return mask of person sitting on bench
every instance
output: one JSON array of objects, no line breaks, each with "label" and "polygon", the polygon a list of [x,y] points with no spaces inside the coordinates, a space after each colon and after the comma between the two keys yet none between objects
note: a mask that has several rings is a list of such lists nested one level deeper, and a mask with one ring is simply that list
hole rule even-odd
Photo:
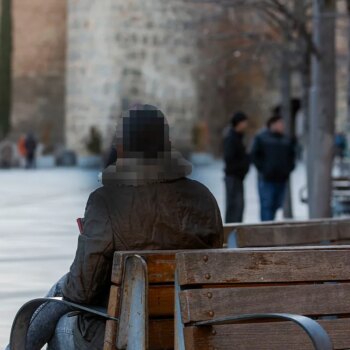
[{"label": "person sitting on bench", "polygon": [[[113,257],[115,251],[140,250],[193,249],[220,248],[223,243],[223,227],[220,213],[216,200],[205,186],[186,177],[191,173],[191,165],[177,152],[172,149],[169,137],[169,126],[163,113],[152,105],[138,105],[123,114],[117,129],[116,142],[117,162],[104,170],[102,178],[103,185],[90,195],[85,209],[83,233],[79,237],[76,255],[69,272],[53,288],[47,296],[62,296],[66,300],[81,304],[103,306],[107,306]],[[103,349],[105,322],[89,314],[71,314],[66,306],[55,303],[47,303],[37,310],[31,321],[27,337],[27,348],[31,350],[41,349],[47,342],[52,350],[85,349]]]}]

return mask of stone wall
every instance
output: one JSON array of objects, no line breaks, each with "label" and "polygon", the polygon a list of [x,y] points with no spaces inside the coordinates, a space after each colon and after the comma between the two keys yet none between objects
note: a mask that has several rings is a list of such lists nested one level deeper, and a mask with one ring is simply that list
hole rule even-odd
[{"label": "stone wall", "polygon": [[13,97],[12,126],[14,135],[24,131],[35,131],[39,139],[47,146],[48,150],[54,145],[64,141],[64,122],[65,72],[66,24],[66,4],[64,0],[13,0],[13,49]]},{"label": "stone wall", "polygon": [[193,121],[198,118],[197,107],[197,89],[195,72],[198,62],[196,39],[192,22],[196,18],[195,8],[181,0],[172,2],[160,0],[101,0],[97,2],[89,0],[69,0],[69,37],[67,72],[67,121],[66,125],[67,145],[81,153],[87,151],[85,146],[89,131],[92,126],[98,127],[107,145],[122,111],[135,103],[148,103],[158,105],[167,115],[171,127],[174,143],[184,148],[190,147]]}]

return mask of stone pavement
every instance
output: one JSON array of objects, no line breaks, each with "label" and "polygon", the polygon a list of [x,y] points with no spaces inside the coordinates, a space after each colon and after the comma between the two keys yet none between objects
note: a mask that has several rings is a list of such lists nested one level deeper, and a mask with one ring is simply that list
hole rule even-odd
[{"label": "stone pavement", "polygon": [[[21,170],[0,171],[0,329],[0,350],[7,343],[13,317],[20,306],[29,299],[42,296],[58,278],[68,271],[70,264],[73,259],[78,235],[78,230],[75,219],[82,216],[89,193],[99,185],[97,181],[97,172],[93,170],[69,169],[54,169],[29,171]],[[224,195],[222,166],[221,162],[216,162],[209,166],[202,166],[195,168],[192,177],[206,184],[217,198],[220,208],[224,210]],[[258,206],[256,188],[256,175],[253,169],[247,178],[246,189],[246,210],[245,221],[249,222],[258,221]],[[304,183],[303,170],[301,166],[296,172],[293,178],[295,186],[294,200],[298,219],[305,218],[306,214],[306,207],[297,203],[297,192]]]}]

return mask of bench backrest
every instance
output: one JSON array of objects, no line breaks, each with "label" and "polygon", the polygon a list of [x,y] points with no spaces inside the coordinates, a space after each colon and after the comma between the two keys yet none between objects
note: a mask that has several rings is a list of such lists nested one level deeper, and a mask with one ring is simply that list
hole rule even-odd
[{"label": "bench backrest", "polygon": [[314,349],[306,334],[291,322],[247,322],[209,326],[193,326],[195,322],[206,321],[244,314],[265,313],[289,313],[309,316],[318,320],[332,338],[334,349],[346,349],[350,347],[350,246],[334,247],[305,249],[300,248],[270,251],[263,249],[249,249],[198,251],[189,253],[181,252],[176,257],[179,303],[181,318],[184,327],[183,332],[186,349],[196,350],[223,349],[258,349],[263,350],[286,349]]},{"label": "bench backrest", "polygon": [[[120,317],[121,301],[121,293],[123,286],[125,262],[127,258],[136,254],[142,257],[145,261],[147,265],[149,290],[148,288],[148,298],[149,328],[148,332],[149,346],[149,350],[174,349],[174,282],[175,260],[175,253],[180,251],[142,251],[138,252],[116,252],[114,256],[112,275],[112,284],[110,292],[108,311],[109,316]],[[116,350],[115,346],[118,326],[116,322],[112,321],[107,321],[104,348],[104,350]]]},{"label": "bench backrest", "polygon": [[225,225],[225,232],[228,242],[228,247],[232,248],[236,247],[240,248],[245,247],[266,247],[289,246],[333,244],[336,245],[350,243],[350,220],[345,219],[339,220],[329,220],[302,222],[294,222],[272,223],[252,225]]}]

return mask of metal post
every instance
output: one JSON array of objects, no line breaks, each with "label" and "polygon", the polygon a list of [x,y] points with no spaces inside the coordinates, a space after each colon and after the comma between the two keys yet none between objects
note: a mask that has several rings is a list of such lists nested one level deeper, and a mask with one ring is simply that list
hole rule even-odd
[{"label": "metal post", "polygon": [[147,265],[144,259],[137,255],[133,255],[126,258],[124,270],[122,291],[121,296],[121,305],[118,331],[117,335],[116,344],[117,349],[136,350],[148,350],[148,280]]},{"label": "metal post", "polygon": [[185,350],[185,346],[183,329],[184,327],[181,316],[180,295],[180,291],[181,291],[179,283],[178,273],[176,270],[175,275],[175,350]]}]

